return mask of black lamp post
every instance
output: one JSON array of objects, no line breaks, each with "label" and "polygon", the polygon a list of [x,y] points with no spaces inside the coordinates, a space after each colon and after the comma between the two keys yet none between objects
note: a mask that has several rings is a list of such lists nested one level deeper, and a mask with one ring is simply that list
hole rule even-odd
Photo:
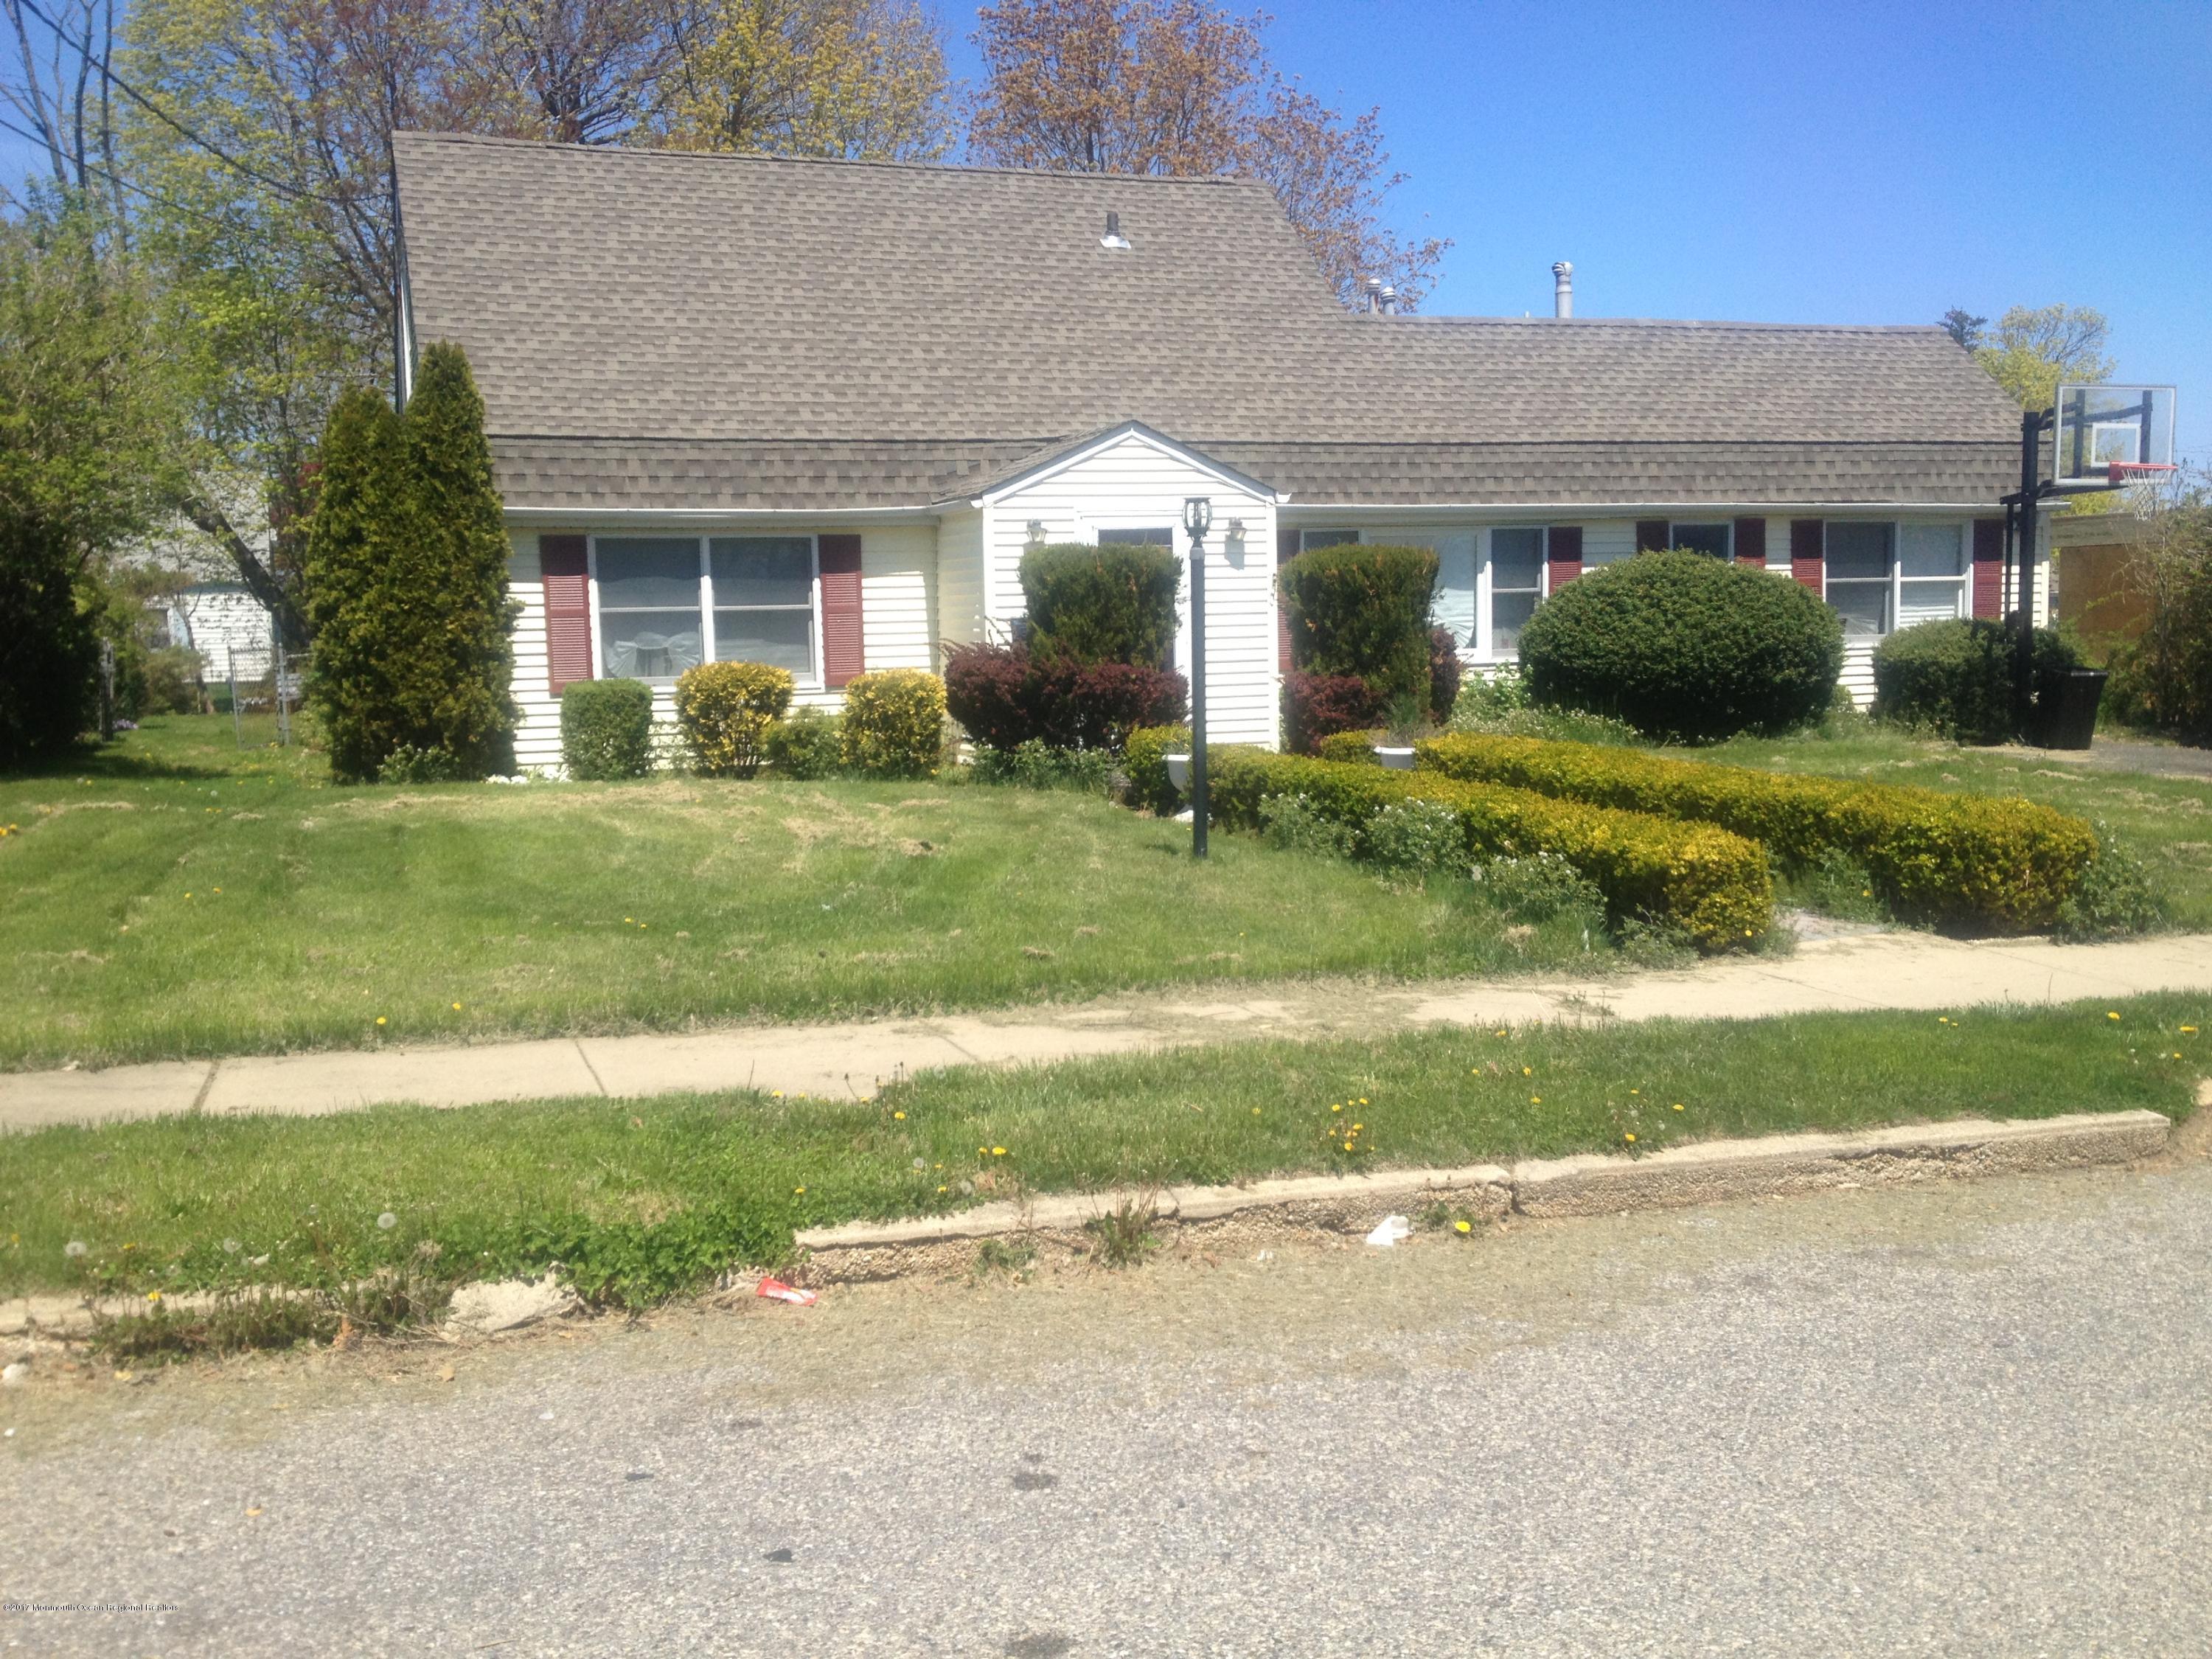
[{"label": "black lamp post", "polygon": [[1191,665],[1192,750],[1190,777],[1193,819],[1193,857],[1206,858],[1209,812],[1206,767],[1204,539],[1211,523],[1211,498],[1194,495],[1184,501],[1183,525],[1190,538],[1192,641]]}]

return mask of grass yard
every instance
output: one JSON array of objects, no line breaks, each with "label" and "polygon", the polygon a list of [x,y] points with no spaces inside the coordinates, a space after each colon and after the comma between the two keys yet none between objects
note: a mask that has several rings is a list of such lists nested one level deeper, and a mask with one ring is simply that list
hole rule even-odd
[{"label": "grass yard", "polygon": [[1780,771],[1809,773],[1995,796],[2019,796],[2105,824],[2144,862],[2174,926],[2187,930],[2212,929],[2212,781],[2103,770],[2016,748],[1975,748],[1918,738],[1864,720],[1840,720],[1814,732],[1778,739],[1741,738],[1707,749],[1666,751],[1686,758]]},{"label": "grass yard", "polygon": [[1021,1190],[1091,1190],[1118,1184],[1223,1182],[1274,1175],[1663,1147],[1698,1139],[1978,1115],[2019,1118],[2141,1107],[2185,1117],[2197,1079],[2211,1068],[2212,996],[2193,994],[2045,1009],[1808,1015],[1759,1021],[1417,1033],[1370,1042],[1272,1042],[1015,1070],[930,1073],[864,1103],[778,1099],[753,1092],[434,1110],[391,1107],[320,1119],[175,1117],[98,1128],[51,1128],[11,1139],[0,1164],[0,1291],[165,1290],[276,1285],[331,1287],[381,1269],[409,1266],[447,1280],[537,1273],[554,1261],[597,1299],[641,1304],[699,1285],[734,1263],[775,1261],[797,1226],[953,1209]]},{"label": "grass yard", "polygon": [[1511,930],[1464,884],[1397,891],[1360,868],[1217,836],[1209,864],[1188,859],[1187,830],[1073,793],[943,784],[728,782],[671,777],[635,784],[335,787],[308,750],[238,748],[229,717],[154,719],[76,770],[0,783],[0,1065],[15,1068],[428,1040],[680,1027],[691,1020],[805,1019],[997,1005],[1151,984],[1326,973],[1424,975],[1539,968],[1611,948],[1573,924]]}]

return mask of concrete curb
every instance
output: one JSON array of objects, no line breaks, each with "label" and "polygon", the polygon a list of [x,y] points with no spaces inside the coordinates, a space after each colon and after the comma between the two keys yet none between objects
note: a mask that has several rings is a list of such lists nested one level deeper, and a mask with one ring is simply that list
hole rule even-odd
[{"label": "concrete curb", "polygon": [[1386,1214],[1443,1201],[1459,1219],[1496,1221],[1510,1214],[1549,1219],[1943,1178],[1971,1178],[2131,1163],[2165,1150],[2172,1126],[2162,1114],[2134,1110],[2017,1121],[1963,1120],[1843,1134],[1809,1133],[1701,1143],[1640,1157],[1582,1155],[1560,1159],[1253,1182],[1247,1186],[1122,1190],[989,1205],[939,1218],[805,1230],[797,1235],[811,1283],[848,1282],[970,1267],[985,1240],[1017,1238],[1034,1249],[1088,1255],[1087,1224],[1125,1207],[1152,1210],[1157,1231],[1231,1243],[1231,1234],[1316,1231],[1365,1233]]}]

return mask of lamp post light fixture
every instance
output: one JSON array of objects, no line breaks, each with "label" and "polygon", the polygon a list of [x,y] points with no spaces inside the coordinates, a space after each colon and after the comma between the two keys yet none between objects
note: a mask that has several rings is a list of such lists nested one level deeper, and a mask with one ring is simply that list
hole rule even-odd
[{"label": "lamp post light fixture", "polygon": [[1206,760],[1204,539],[1211,526],[1211,498],[1194,495],[1184,500],[1183,526],[1190,538],[1191,590],[1191,695],[1192,719],[1191,800],[1193,820],[1193,857],[1206,858],[1209,811]]}]

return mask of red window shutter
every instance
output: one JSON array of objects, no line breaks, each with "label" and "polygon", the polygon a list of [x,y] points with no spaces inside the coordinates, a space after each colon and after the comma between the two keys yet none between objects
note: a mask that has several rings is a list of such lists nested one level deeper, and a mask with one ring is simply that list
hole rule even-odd
[{"label": "red window shutter", "polygon": [[1790,526],[1790,551],[1793,578],[1815,592],[1825,597],[1825,521],[1817,520],[1792,520]]},{"label": "red window shutter", "polygon": [[2002,616],[2004,565],[2004,521],[2000,519],[1980,519],[1973,523],[1972,580],[1972,615],[1978,618],[1998,618]]},{"label": "red window shutter", "polygon": [[1741,565],[1764,568],[1766,558],[1766,520],[1761,516],[1735,519],[1733,539],[1735,560]]},{"label": "red window shutter", "polygon": [[830,689],[841,689],[865,672],[861,537],[857,534],[823,534],[817,538],[825,684]]},{"label": "red window shutter", "polygon": [[1567,583],[1577,578],[1583,573],[1583,528],[1577,526],[1550,527],[1547,535],[1548,592],[1557,592]]},{"label": "red window shutter", "polygon": [[[1286,607],[1278,583],[1276,596],[1279,672],[1285,675],[1293,672],[1292,638]],[[1278,526],[1278,569],[1300,552],[1300,533],[1295,527]]]},{"label": "red window shutter", "polygon": [[593,678],[593,657],[590,617],[589,579],[586,536],[579,534],[548,534],[538,536],[550,690],[557,698],[568,684]]},{"label": "red window shutter", "polygon": [[1638,520],[1636,526],[1636,546],[1638,552],[1665,550],[1669,544],[1670,538],[1668,520]]}]

